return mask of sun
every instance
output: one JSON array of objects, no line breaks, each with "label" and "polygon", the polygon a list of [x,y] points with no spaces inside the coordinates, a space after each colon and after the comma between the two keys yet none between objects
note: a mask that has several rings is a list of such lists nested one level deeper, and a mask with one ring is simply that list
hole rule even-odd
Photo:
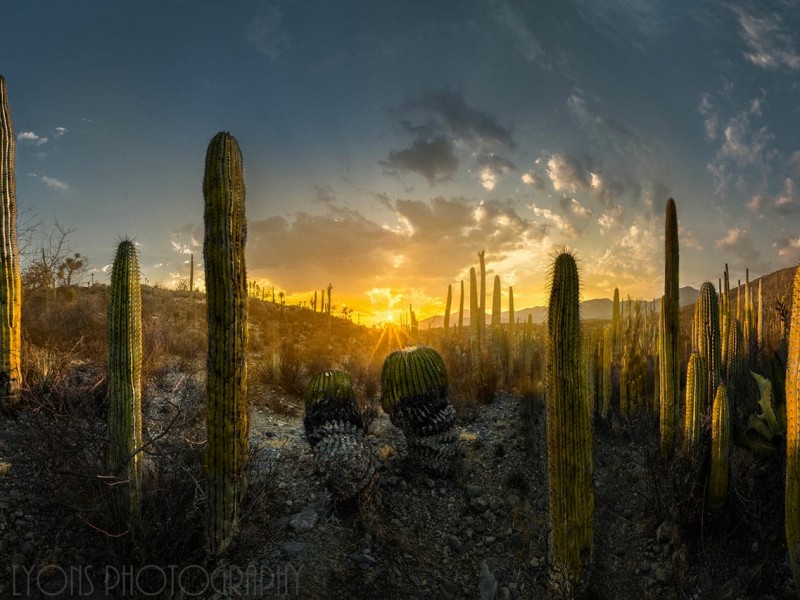
[{"label": "sun", "polygon": [[395,315],[392,314],[388,315],[387,319],[389,322],[393,322],[394,320],[394,316]]}]

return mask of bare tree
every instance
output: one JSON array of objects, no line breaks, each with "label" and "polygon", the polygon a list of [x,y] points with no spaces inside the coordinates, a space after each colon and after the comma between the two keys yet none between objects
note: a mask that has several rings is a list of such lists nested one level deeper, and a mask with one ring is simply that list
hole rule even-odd
[{"label": "bare tree", "polygon": [[[44,229],[41,223],[28,219],[20,241],[21,271],[23,288],[28,291],[53,288],[58,280],[62,278],[59,271],[73,252],[69,242],[69,236],[77,230],[64,225],[58,219],[54,219],[52,228],[48,230]],[[70,279],[75,275],[71,274]]]},{"label": "bare tree", "polygon": [[57,275],[63,286],[69,286],[74,283],[79,284],[87,268],[88,263],[88,259],[80,255],[80,253],[75,253],[74,255],[65,259],[58,267]]}]

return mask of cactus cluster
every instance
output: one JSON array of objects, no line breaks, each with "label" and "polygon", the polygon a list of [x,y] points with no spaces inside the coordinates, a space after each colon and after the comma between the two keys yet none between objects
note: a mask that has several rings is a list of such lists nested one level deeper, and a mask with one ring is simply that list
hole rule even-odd
[{"label": "cactus cluster", "polygon": [[393,424],[403,431],[407,443],[409,458],[424,470],[437,474],[447,473],[456,454],[458,441],[458,434],[455,424],[455,409],[447,398],[448,388],[447,372],[441,356],[434,349],[424,346],[412,346],[393,352],[385,359],[381,374],[381,401],[383,409],[388,413]]},{"label": "cactus cluster", "polygon": [[576,261],[572,254],[565,251],[556,257],[551,276],[551,286],[548,310],[547,352],[547,449],[549,500],[551,526],[550,549],[553,565],[554,584],[567,593],[578,592],[587,585],[593,553],[594,499],[591,409],[589,405],[581,359],[581,330],[579,310],[579,279]]},{"label": "cactus cluster", "polygon": [[115,514],[120,527],[138,520],[140,512],[141,478],[142,417],[141,400],[142,339],[140,274],[135,246],[130,240],[123,240],[118,246],[112,268],[110,297],[108,309],[108,356],[109,398],[108,421],[109,447],[106,466],[115,478]]},{"label": "cactus cluster", "polygon": [[17,217],[15,163],[16,142],[14,134],[5,80],[0,75],[0,279],[1,283],[0,288],[0,397],[4,403],[13,404],[21,382],[21,287],[20,262],[17,235]]},{"label": "cactus cluster", "polygon": [[204,247],[208,335],[207,380],[208,411],[207,418],[208,441],[206,459],[209,514],[208,532],[210,551],[215,554],[223,552],[230,543],[238,526],[240,503],[246,491],[245,467],[248,457],[247,379],[245,350],[247,345],[247,288],[245,258],[246,228],[245,201],[242,156],[236,139],[227,132],[220,132],[210,142],[207,150],[203,186],[205,202],[204,219],[205,226]]},{"label": "cactus cluster", "polygon": [[310,381],[306,391],[304,424],[307,438],[314,451],[315,465],[335,499],[340,502],[357,498],[363,503],[367,502],[377,480],[377,462],[370,448],[364,441],[365,429],[362,416],[357,404],[350,375],[340,370],[328,370],[316,374]]}]

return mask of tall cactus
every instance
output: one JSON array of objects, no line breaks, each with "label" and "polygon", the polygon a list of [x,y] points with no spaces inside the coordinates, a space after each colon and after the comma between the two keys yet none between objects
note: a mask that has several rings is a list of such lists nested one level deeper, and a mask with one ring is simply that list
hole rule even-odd
[{"label": "tall cactus", "polygon": [[592,483],[593,471],[591,416],[581,358],[581,335],[579,305],[579,278],[575,257],[566,251],[556,257],[551,276],[551,286],[548,310],[547,357],[547,446],[549,501],[551,526],[550,551],[553,561],[554,584],[569,594],[579,592],[587,586],[593,551],[594,492]]},{"label": "tall cactus", "polygon": [[210,142],[207,150],[203,186],[205,202],[204,219],[205,224],[204,253],[207,296],[208,328],[207,390],[208,399],[206,468],[208,477],[209,524],[208,529],[210,550],[214,554],[221,554],[230,543],[238,526],[239,506],[246,489],[245,465],[248,457],[248,431],[246,362],[247,326],[247,295],[245,255],[246,233],[245,192],[241,151],[235,138],[226,132],[220,132]]},{"label": "tall cactus", "polygon": [[142,339],[140,272],[135,246],[130,240],[123,240],[118,246],[113,265],[111,279],[111,291],[108,312],[108,359],[109,394],[108,423],[109,447],[107,459],[107,468],[118,480],[114,487],[115,497],[115,515],[120,526],[126,526],[137,521],[140,515],[142,424],[141,393]]},{"label": "tall cactus", "polygon": [[620,360],[622,344],[622,329],[620,303],[619,289],[615,288],[613,297],[612,312],[612,359],[615,364]]},{"label": "tall cactus", "polygon": [[719,511],[727,500],[729,476],[729,459],[731,426],[730,409],[725,385],[720,385],[716,391],[712,409],[711,460],[709,482],[709,495],[711,509],[715,512]]},{"label": "tall cactus", "polygon": [[459,340],[461,339],[463,330],[464,303],[465,292],[464,287],[464,282],[465,281],[461,280],[460,285],[460,299],[459,304],[458,323],[457,327],[458,327],[457,333]]},{"label": "tall cactus", "polygon": [[493,285],[491,325],[492,335],[492,350],[494,362],[503,374],[501,366],[502,360],[502,334],[501,311],[501,283],[499,275],[495,275]]},{"label": "tall cactus", "polygon": [[700,294],[696,303],[697,337],[698,350],[704,359],[707,371],[707,407],[712,405],[714,395],[721,378],[721,348],[718,303],[714,286],[709,282],[705,282],[701,285]]},{"label": "tall cactus", "polygon": [[443,326],[445,336],[449,336],[450,322],[450,316],[452,300],[452,285],[448,283],[448,287],[446,303]]},{"label": "tall cactus", "polygon": [[486,278],[485,255],[485,251],[481,250],[478,254],[480,267],[480,280],[479,311],[479,321],[478,325],[479,329],[479,343],[482,345],[486,343]]},{"label": "tall cactus", "polygon": [[471,267],[470,272],[470,345],[473,368],[476,368],[481,362],[481,334],[480,321],[481,315],[477,289],[477,281],[475,269]]},{"label": "tall cactus", "polygon": [[665,238],[665,275],[664,282],[665,290],[662,301],[660,326],[662,334],[660,338],[661,347],[659,351],[661,375],[660,380],[660,437],[662,454],[667,455],[673,451],[675,436],[675,425],[679,403],[678,398],[680,391],[680,374],[679,337],[680,333],[679,312],[680,308],[679,295],[679,261],[678,228],[675,201],[669,197],[666,207]]},{"label": "tall cactus", "polygon": [[785,530],[787,546],[796,587],[800,596],[800,266],[795,271],[792,301],[792,311],[790,324],[785,387],[787,428],[786,439],[785,521]]},{"label": "tall cactus", "polygon": [[17,218],[15,164],[15,154],[16,146],[5,80],[0,74],[0,283],[0,356],[0,402],[11,404],[15,402],[21,381],[21,291],[20,264],[17,234]]},{"label": "tall cactus", "polygon": [[603,350],[602,359],[602,386],[601,415],[608,418],[610,410],[613,384],[612,379],[613,370],[612,365],[612,327],[606,326],[603,331],[602,346]]}]

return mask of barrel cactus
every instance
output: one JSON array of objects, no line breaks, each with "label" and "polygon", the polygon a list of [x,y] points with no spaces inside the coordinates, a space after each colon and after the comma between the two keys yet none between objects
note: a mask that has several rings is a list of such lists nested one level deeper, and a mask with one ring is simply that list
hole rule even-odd
[{"label": "barrel cactus", "polygon": [[242,156],[236,139],[227,132],[220,132],[210,142],[207,150],[203,186],[205,201],[204,219],[205,227],[204,243],[205,277],[207,296],[208,334],[207,381],[208,410],[207,419],[208,441],[206,456],[209,514],[208,533],[211,552],[217,554],[223,552],[231,542],[238,525],[240,503],[246,491],[245,467],[248,457],[247,384],[245,350],[247,343],[247,290],[245,256],[246,230],[245,201]]},{"label": "barrel cactus", "polygon": [[593,480],[593,447],[591,413],[581,361],[581,331],[579,301],[579,277],[575,258],[570,252],[562,252],[556,258],[551,274],[551,286],[548,310],[547,349],[547,393],[546,408],[548,480],[551,529],[550,540],[550,554],[552,558],[552,583],[559,591],[571,596],[578,595],[588,588],[593,554],[594,497]]},{"label": "barrel cactus", "polygon": [[434,349],[424,346],[412,346],[391,353],[384,361],[381,376],[381,400],[383,409],[388,413],[393,424],[400,428],[405,435],[410,459],[424,470],[440,475],[448,472],[457,450],[458,434],[455,424],[455,409],[447,399],[448,387],[447,373],[443,359]]},{"label": "barrel cactus", "polygon": [[377,463],[369,446],[364,443],[365,429],[362,416],[356,401],[351,378],[347,373],[335,369],[317,373],[310,381],[306,391],[304,424],[307,438],[314,451],[316,468],[322,475],[328,488],[336,500],[345,501],[357,498],[368,498],[377,480]]}]

